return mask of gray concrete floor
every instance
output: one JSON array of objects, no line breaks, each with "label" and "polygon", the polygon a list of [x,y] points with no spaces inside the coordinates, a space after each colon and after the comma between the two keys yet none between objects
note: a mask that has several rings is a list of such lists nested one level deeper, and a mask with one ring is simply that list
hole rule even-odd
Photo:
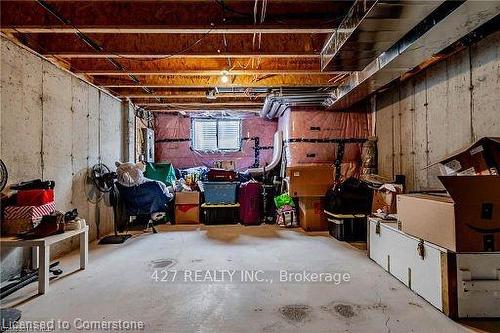
[{"label": "gray concrete floor", "polygon": [[[2,307],[14,305],[23,312],[23,320],[67,320],[73,325],[74,317],[89,320],[133,320],[145,322],[145,332],[461,332],[470,330],[447,318],[366,257],[366,253],[346,243],[337,241],[324,233],[307,234],[299,230],[282,230],[272,226],[245,227],[241,226],[163,226],[159,234],[138,234],[122,245],[91,246],[88,270],[74,272],[78,266],[77,253],[62,257],[61,262],[65,275],[52,281],[48,294],[36,297],[36,284],[31,285],[3,300]],[[279,281],[278,270],[350,273],[350,281],[339,284],[324,282],[295,283]],[[233,282],[184,282],[184,272],[192,270],[211,270],[216,269],[237,270]],[[176,281],[163,282],[154,280],[151,275],[155,270],[161,274],[161,259],[173,260],[174,264],[168,269],[177,271]],[[244,283],[235,277],[243,270],[262,270],[261,276],[274,282]]]}]

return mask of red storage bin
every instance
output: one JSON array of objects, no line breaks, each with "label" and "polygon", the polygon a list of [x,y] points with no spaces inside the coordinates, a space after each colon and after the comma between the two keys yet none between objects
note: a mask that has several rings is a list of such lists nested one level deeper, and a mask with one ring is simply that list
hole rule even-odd
[{"label": "red storage bin", "polygon": [[16,202],[16,206],[40,206],[54,201],[54,189],[34,189],[32,190],[22,190],[17,193]]}]

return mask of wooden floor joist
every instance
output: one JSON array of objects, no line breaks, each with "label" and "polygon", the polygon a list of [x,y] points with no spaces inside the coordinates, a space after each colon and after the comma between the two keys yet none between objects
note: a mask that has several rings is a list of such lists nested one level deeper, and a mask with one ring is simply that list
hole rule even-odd
[{"label": "wooden floor joist", "polygon": [[[340,16],[348,10],[353,1],[336,1],[314,0],[303,1],[293,0],[273,0],[268,3],[264,22],[256,25],[254,15],[255,0],[227,0],[223,1],[193,0],[121,1],[111,0],[100,0],[98,1],[47,1],[52,8],[85,33],[106,33],[115,34],[125,31],[148,33],[159,29],[163,33],[177,29],[184,33],[211,28],[217,33],[229,33],[233,31],[244,31],[249,33],[270,31],[286,33],[294,33],[301,31],[308,33],[326,32],[335,28]],[[17,0],[19,1],[2,1],[1,19],[3,28],[15,27],[25,32],[62,33],[73,32],[73,27],[62,23],[53,17],[35,1]]]},{"label": "wooden floor joist", "polygon": [[[334,32],[354,1],[294,0],[269,0],[262,22],[259,15],[255,16],[255,0],[226,0],[222,1],[188,0],[156,0],[140,1],[118,0],[82,1],[37,1],[3,0],[0,15],[0,29],[2,34],[45,57],[50,61],[121,98],[144,104],[149,108],[169,109],[164,104],[189,103],[181,107],[240,108],[260,108],[265,94],[244,93],[240,90],[230,94],[218,94],[216,100],[206,99],[207,92],[215,87],[253,88],[312,87],[335,87],[346,72],[320,72],[320,52],[326,39]],[[229,76],[229,82],[223,82],[220,77],[225,74]],[[156,102],[159,106],[146,105]]]},{"label": "wooden floor joist", "polygon": [[310,75],[264,75],[259,77],[242,75],[228,75],[229,79],[228,83],[223,82],[220,75],[214,76],[136,76],[138,83],[129,78],[112,76],[108,77],[103,76],[96,78],[98,84],[104,87],[122,87],[126,88],[143,86],[146,87],[166,88],[179,87],[208,87],[278,87],[287,86],[291,87],[310,86],[331,86],[333,81],[339,76],[335,75],[320,75],[312,74]]},{"label": "wooden floor joist", "polygon": [[236,106],[243,107],[258,107],[262,106],[262,102],[243,102],[216,102],[212,103],[196,102],[172,103],[138,103],[137,106],[150,107],[161,107],[170,106],[174,107],[183,106],[191,107],[198,106],[202,106],[206,105],[208,107],[232,107]]},{"label": "wooden floor joist", "polygon": [[141,71],[133,70],[109,70],[87,71],[77,71],[75,72],[93,76],[125,76],[129,75],[144,76],[156,76],[160,75],[175,76],[215,76],[224,74],[231,75],[310,75],[312,74],[317,75],[329,75],[349,73],[350,72],[325,71],[325,72],[309,70],[236,70],[232,69],[226,70],[227,69],[215,70],[184,70],[181,69],[177,70],[160,70],[162,71],[146,70]]}]

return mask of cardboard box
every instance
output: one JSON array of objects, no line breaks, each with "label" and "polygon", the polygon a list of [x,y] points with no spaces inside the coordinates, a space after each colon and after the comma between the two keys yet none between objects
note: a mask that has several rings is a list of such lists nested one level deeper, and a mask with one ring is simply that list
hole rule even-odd
[{"label": "cardboard box", "polygon": [[287,167],[286,171],[288,179],[288,190],[290,195],[294,197],[311,197],[324,196],[328,189],[334,185],[334,166],[330,164],[311,164],[309,165]]},{"label": "cardboard box", "polygon": [[196,191],[187,191],[183,192],[176,192],[175,195],[175,204],[199,204],[200,200],[200,192]]},{"label": "cardboard box", "polygon": [[223,169],[227,171],[235,171],[236,167],[235,165],[235,161],[231,160],[217,160],[219,161],[214,161],[214,168]]},{"label": "cardboard box", "polygon": [[1,231],[2,235],[15,235],[22,232],[28,231],[37,226],[42,217],[55,211],[55,202],[51,202],[46,204],[37,206],[7,206],[4,210],[4,218],[1,224]]},{"label": "cardboard box", "polygon": [[199,204],[175,204],[175,224],[196,224],[200,223],[200,208]]},{"label": "cardboard box", "polygon": [[496,137],[483,137],[471,145],[455,152],[437,162],[430,165],[428,167],[438,164],[442,175],[447,176],[458,175],[456,176],[471,175],[499,175],[500,157],[500,138]]},{"label": "cardboard box", "polygon": [[328,231],[328,224],[326,216],[324,212],[324,197],[299,197],[299,216],[300,226],[306,231]]},{"label": "cardboard box", "polygon": [[500,251],[500,177],[496,176],[440,176],[439,178],[451,197],[444,197],[420,194],[398,195],[397,200],[398,220],[404,232],[455,252],[473,252]]}]

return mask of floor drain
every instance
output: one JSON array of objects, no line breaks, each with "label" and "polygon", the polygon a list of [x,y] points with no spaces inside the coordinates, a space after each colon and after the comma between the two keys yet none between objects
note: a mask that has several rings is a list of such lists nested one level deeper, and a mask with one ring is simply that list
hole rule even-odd
[{"label": "floor drain", "polygon": [[151,263],[152,268],[169,268],[176,264],[175,260],[171,259],[155,259],[157,260],[152,260]]}]

